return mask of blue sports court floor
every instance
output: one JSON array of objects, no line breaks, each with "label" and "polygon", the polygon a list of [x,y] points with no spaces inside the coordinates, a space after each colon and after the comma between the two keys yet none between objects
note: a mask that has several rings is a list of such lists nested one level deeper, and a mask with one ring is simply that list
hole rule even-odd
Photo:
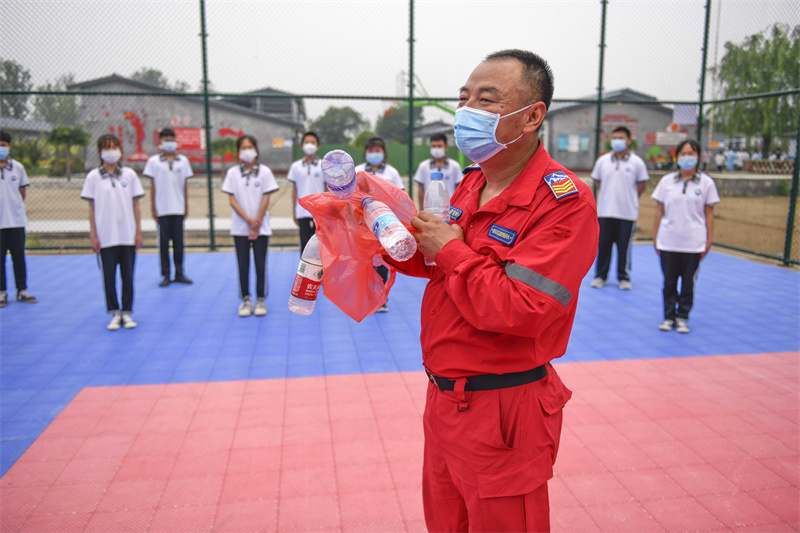
[{"label": "blue sports court floor", "polygon": [[[402,373],[404,381],[421,370],[419,307],[426,282],[400,276],[390,296],[390,313],[370,316],[357,324],[322,297],[311,317],[290,314],[286,305],[300,253],[272,251],[269,255],[268,316],[239,318],[235,312],[239,302],[235,258],[228,252],[191,254],[186,259],[187,274],[195,280],[194,285],[161,287],[157,254],[139,254],[136,265],[134,310],[139,326],[133,330],[107,331],[100,269],[93,255],[28,256],[29,290],[40,299],[34,306],[11,301],[0,313],[0,476],[6,474],[66,407],[85,404],[85,396],[93,390],[114,392],[130,386],[196,384],[255,383],[279,383],[287,378],[342,377],[370,374]],[[796,352],[800,350],[800,272],[713,251],[701,265],[689,335],[661,332],[661,273],[652,246],[633,247],[633,291],[620,291],[612,279],[604,289],[590,289],[591,271],[584,280],[570,346],[560,363],[669,359],[702,356]],[[34,508],[17,526],[36,530]],[[156,531],[158,506],[154,505],[145,527]],[[101,500],[99,496],[78,529],[86,528]],[[341,518],[338,529],[350,530],[347,519]],[[792,356],[783,360],[782,367],[792,369]],[[17,491],[13,479],[5,485]],[[408,530],[414,529],[412,520],[405,522]],[[790,496],[798,494],[794,481]],[[342,501],[338,513],[346,515]]]}]

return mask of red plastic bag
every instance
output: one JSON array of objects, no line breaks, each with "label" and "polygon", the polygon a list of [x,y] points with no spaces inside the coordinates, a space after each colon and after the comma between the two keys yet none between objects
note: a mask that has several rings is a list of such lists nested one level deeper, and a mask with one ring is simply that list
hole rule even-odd
[{"label": "red plastic bag", "polygon": [[[411,231],[410,220],[418,214],[414,203],[407,194],[390,182],[366,172],[357,172],[357,188],[349,199],[339,199],[329,192],[310,195],[300,199],[299,204],[311,213],[315,223],[323,269],[323,285],[325,296],[347,315],[359,322],[368,315],[373,313],[384,303],[395,280],[396,270],[384,262],[382,257],[385,251],[364,220],[361,202],[364,197],[369,196],[388,205],[401,222]],[[389,269],[390,275],[385,285],[372,265],[386,265]]]}]

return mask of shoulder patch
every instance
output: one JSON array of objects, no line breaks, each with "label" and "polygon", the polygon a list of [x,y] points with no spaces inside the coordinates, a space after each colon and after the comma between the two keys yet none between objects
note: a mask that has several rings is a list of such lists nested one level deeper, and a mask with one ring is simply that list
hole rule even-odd
[{"label": "shoulder patch", "polygon": [[481,169],[479,165],[480,164],[474,164],[464,168],[462,171],[462,174],[465,175],[470,172],[475,170],[479,170]]},{"label": "shoulder patch", "polygon": [[544,180],[555,196],[556,200],[560,200],[566,197],[580,193],[570,177],[561,171],[557,171],[544,176]]}]

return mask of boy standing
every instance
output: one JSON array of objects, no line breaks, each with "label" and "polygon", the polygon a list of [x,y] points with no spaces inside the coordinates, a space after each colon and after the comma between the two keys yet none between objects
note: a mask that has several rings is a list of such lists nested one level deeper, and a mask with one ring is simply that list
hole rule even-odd
[{"label": "boy standing", "polygon": [[10,158],[11,142],[11,137],[8,132],[0,130],[0,258],[2,258],[2,268],[0,268],[0,307],[7,306],[8,299],[7,295],[5,262],[6,254],[11,253],[18,301],[26,303],[36,303],[37,299],[27,292],[26,287],[25,242],[26,213],[24,202],[26,195],[26,188],[29,184],[27,174],[22,164]]},{"label": "boy standing", "polygon": [[451,197],[454,194],[456,187],[462,179],[463,175],[458,162],[446,156],[447,148],[447,139],[445,135],[441,133],[437,133],[430,136],[430,148],[431,158],[424,161],[419,165],[414,177],[414,181],[419,184],[418,191],[418,204],[421,209],[424,204],[424,199],[425,193],[430,182],[430,176],[431,172],[443,172],[443,181]]},{"label": "boy standing", "polygon": [[299,205],[298,199],[312,194],[325,192],[326,188],[321,169],[321,160],[316,156],[320,143],[316,133],[310,131],[305,133],[302,139],[302,149],[305,154],[303,158],[294,162],[291,166],[287,176],[288,181],[293,182],[293,193],[294,219],[300,230],[300,249],[301,255],[309,240],[315,233],[314,220],[309,212]]},{"label": "boy standing", "polygon": [[183,273],[184,221],[189,212],[187,179],[194,175],[187,157],[176,153],[177,144],[174,130],[166,128],[160,131],[160,153],[149,158],[143,172],[143,177],[151,179],[151,207],[153,219],[158,221],[162,279],[160,286],[164,287],[170,285],[169,240],[173,242],[173,259],[175,267],[175,282],[189,284],[193,282]]}]

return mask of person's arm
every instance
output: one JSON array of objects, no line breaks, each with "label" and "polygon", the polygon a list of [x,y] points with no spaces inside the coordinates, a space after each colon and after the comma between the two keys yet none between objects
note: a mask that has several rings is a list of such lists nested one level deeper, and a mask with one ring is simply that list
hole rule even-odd
[{"label": "person's arm", "polygon": [[189,203],[188,184],[188,180],[184,180],[184,195],[185,205],[184,212],[185,210],[184,217],[186,219],[188,219],[189,215]]},{"label": "person's arm", "polygon": [[[641,182],[637,182],[637,196],[641,196],[645,190],[647,185],[647,181],[639,181]],[[599,181],[598,183],[598,191],[599,189]]]},{"label": "person's arm", "polygon": [[136,251],[141,248],[143,241],[141,227],[141,212],[139,202],[139,197],[133,199],[133,209],[136,227],[135,246]]},{"label": "person's arm", "polygon": [[233,194],[229,194],[230,204],[233,210],[240,216],[252,227],[254,219],[250,218],[245,211],[238,202]]},{"label": "person's arm", "polygon": [[19,189],[22,200],[25,201],[26,199],[26,191],[27,187],[20,187]]},{"label": "person's arm", "polygon": [[707,254],[710,250],[712,246],[713,235],[714,225],[714,218],[713,214],[714,210],[714,205],[706,205],[704,209],[707,231],[707,242],[705,250],[701,255],[701,260],[704,259]]},{"label": "person's arm", "polygon": [[156,188],[155,179],[151,179],[151,193],[150,197],[151,199],[151,211],[153,219],[158,223],[158,217],[155,200],[156,196]]},{"label": "person's arm", "polygon": [[653,244],[656,251],[657,255],[660,255],[660,252],[657,247],[657,239],[660,223],[664,215],[664,205],[661,201],[656,201],[657,204],[654,222],[653,231]]},{"label": "person's arm", "polygon": [[418,190],[418,202],[419,208],[420,210],[424,209],[424,199],[425,193],[424,188],[422,184],[417,182]]},{"label": "person's arm", "polygon": [[256,229],[260,226],[265,215],[268,209],[270,200],[270,193],[264,193],[262,199],[256,218],[254,221],[253,227]]},{"label": "person's arm", "polygon": [[292,182],[293,186],[292,191],[292,202],[293,218],[295,225],[298,225],[297,214],[297,199],[298,201],[297,187],[296,183]]},{"label": "person's arm", "polygon": [[100,245],[96,230],[95,219],[94,200],[90,199],[88,200],[89,206],[90,238],[91,248],[96,253],[100,253]]}]

